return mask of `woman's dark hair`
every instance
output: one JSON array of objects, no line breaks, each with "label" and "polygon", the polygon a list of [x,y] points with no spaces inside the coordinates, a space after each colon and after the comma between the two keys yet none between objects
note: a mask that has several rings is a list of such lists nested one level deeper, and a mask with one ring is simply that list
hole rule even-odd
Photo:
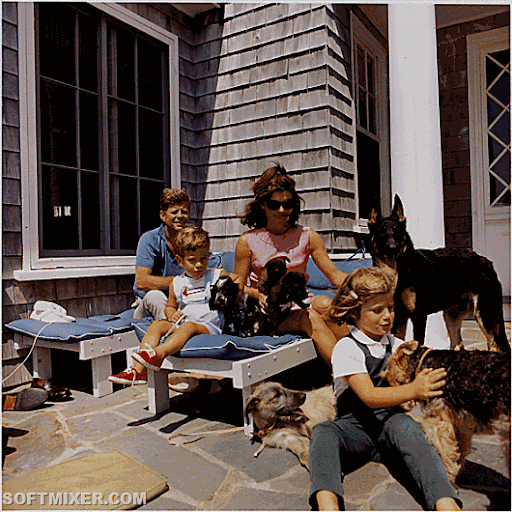
[{"label": "woman's dark hair", "polygon": [[267,222],[266,215],[263,209],[263,204],[270,199],[273,193],[277,191],[283,191],[290,192],[292,196],[291,199],[294,203],[292,212],[288,221],[291,227],[294,227],[297,223],[300,210],[300,203],[301,199],[295,189],[295,182],[288,174],[285,168],[280,163],[274,163],[274,165],[266,169],[253,186],[254,199],[248,204],[243,214],[240,215],[241,223],[251,228],[258,228],[265,227]]}]

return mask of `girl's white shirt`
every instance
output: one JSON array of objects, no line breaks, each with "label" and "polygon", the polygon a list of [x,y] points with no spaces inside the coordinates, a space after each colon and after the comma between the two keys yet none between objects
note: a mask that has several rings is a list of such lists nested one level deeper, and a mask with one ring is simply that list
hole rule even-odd
[{"label": "girl's white shirt", "polygon": [[[352,338],[347,336],[339,340],[333,350],[331,359],[333,372],[333,385],[336,398],[350,386],[345,376],[360,373],[368,373],[365,361],[365,355],[361,348],[356,344]],[[367,346],[370,353],[374,358],[381,359],[385,357],[387,345],[391,344],[391,349],[393,353],[403,341],[391,334],[384,335],[379,341],[373,340],[361,331],[356,326],[350,326],[351,335],[359,342]]]}]

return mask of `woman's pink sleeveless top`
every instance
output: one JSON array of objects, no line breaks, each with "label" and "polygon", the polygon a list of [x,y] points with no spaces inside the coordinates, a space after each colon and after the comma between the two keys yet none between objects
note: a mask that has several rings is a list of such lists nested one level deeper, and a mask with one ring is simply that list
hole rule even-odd
[{"label": "woman's pink sleeveless top", "polygon": [[261,270],[268,261],[273,258],[279,256],[286,256],[291,260],[287,264],[287,271],[297,271],[305,274],[308,280],[306,269],[309,256],[309,228],[298,225],[282,235],[274,235],[270,233],[264,228],[255,229],[247,232],[245,234],[249,249],[251,265],[251,271],[250,278],[252,287],[256,286]]}]

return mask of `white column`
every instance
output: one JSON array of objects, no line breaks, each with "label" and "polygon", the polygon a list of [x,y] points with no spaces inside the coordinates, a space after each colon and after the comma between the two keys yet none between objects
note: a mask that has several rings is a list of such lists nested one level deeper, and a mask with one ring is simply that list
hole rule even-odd
[{"label": "white column", "polygon": [[[397,193],[402,201],[407,219],[407,227],[416,248],[437,248],[445,245],[444,230],[443,195],[437,54],[434,4],[417,4],[395,3],[388,5],[390,93],[391,161],[391,182],[393,198]],[[438,348],[447,348],[448,336],[442,313],[429,316],[425,341],[427,345]],[[407,338],[412,340],[412,329],[408,328]]]}]

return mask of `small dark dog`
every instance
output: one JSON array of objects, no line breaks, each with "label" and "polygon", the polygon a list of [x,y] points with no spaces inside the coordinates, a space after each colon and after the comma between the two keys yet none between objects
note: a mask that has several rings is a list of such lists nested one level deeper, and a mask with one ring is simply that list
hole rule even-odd
[{"label": "small dark dog", "polygon": [[[421,418],[409,413],[421,425],[427,439],[440,454],[452,484],[470,450],[473,434],[499,432],[508,461],[510,466],[510,356],[500,352],[473,350],[464,351],[434,350],[420,345],[415,340],[403,344],[388,359],[386,369],[380,374],[394,387],[412,382],[422,368],[445,368],[447,372],[446,385],[442,388],[443,396],[419,402],[425,417]],[[407,402],[401,406],[410,410],[413,404]]]},{"label": "small dark dog", "polygon": [[273,334],[277,333],[278,327],[290,314],[294,303],[298,305],[303,309],[307,308],[307,304],[302,301],[307,300],[308,294],[306,287],[306,275],[295,271],[291,271],[283,276],[271,287],[267,296],[267,305],[265,308],[261,331],[267,334]]},{"label": "small dark dog", "polygon": [[243,337],[258,335],[275,335],[280,324],[290,313],[293,303],[297,304],[302,308],[308,307],[303,301],[308,297],[305,275],[298,272],[292,272],[286,273],[286,262],[290,260],[284,256],[271,259],[262,270],[257,286],[259,291],[267,296],[267,306],[263,312],[260,307],[259,301],[245,293],[239,294],[238,286],[228,277],[222,278],[212,287],[209,305],[210,309],[223,311],[225,316],[225,324],[224,333],[237,335]]},{"label": "small dark dog", "polygon": [[223,333],[230,334],[242,337],[248,337],[256,335],[259,331],[262,323],[263,315],[260,308],[258,300],[245,293],[240,294],[238,285],[228,276],[219,278],[219,279],[212,288],[209,303],[210,310],[219,310],[224,312],[225,321]]},{"label": "small dark dog", "polygon": [[406,228],[406,220],[400,198],[396,195],[391,216],[384,218],[372,208],[368,224],[370,235],[370,251],[375,265],[385,264],[397,271],[398,279],[395,295],[395,316],[393,332],[400,338],[405,338],[407,320],[411,318],[414,329],[414,338],[421,343],[424,341],[427,315],[443,310],[452,348],[463,348],[461,332],[462,320],[473,312],[480,327],[486,337],[489,350],[511,353],[505,330],[502,305],[502,288],[492,264],[489,260],[468,249],[441,248],[433,250],[415,249]]},{"label": "small dark dog", "polygon": [[335,419],[335,401],[332,386],[328,386],[307,392],[296,391],[288,389],[276,382],[266,382],[259,385],[248,399],[246,403],[244,413],[247,419],[249,414],[253,417],[254,435],[262,439],[262,445],[254,455],[256,458],[266,446],[285,449],[295,454],[303,466],[308,470],[308,459],[311,431],[311,427],[320,422]]}]

